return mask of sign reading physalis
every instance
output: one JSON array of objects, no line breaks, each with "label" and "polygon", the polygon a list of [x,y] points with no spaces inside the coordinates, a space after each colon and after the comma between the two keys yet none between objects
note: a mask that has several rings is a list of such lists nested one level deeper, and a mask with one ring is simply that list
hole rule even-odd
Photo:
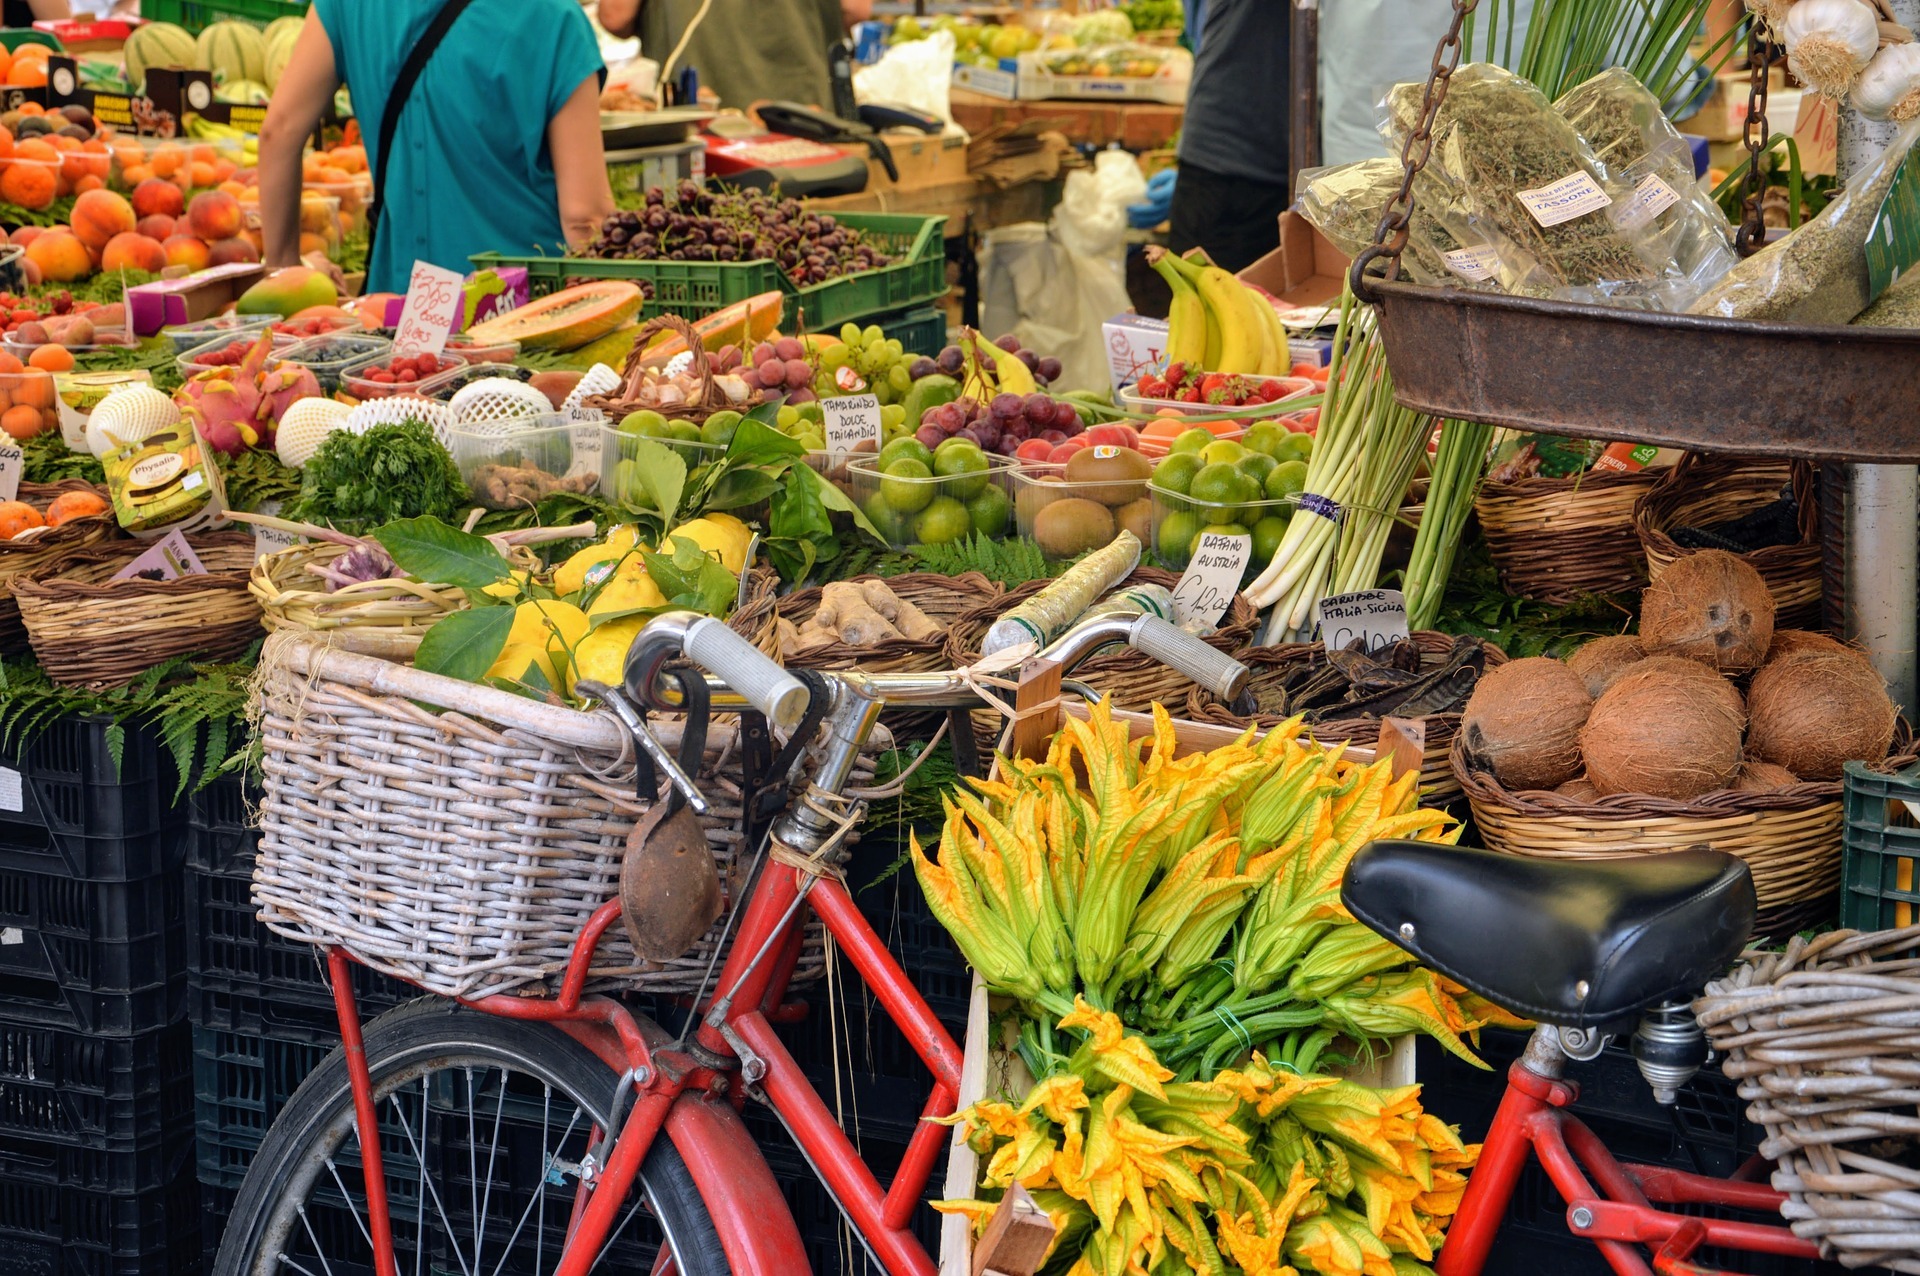
[{"label": "sign reading physalis", "polygon": [[220,473],[208,457],[191,425],[183,421],[102,458],[111,499],[120,526],[137,533],[165,527],[187,520],[223,496]]}]

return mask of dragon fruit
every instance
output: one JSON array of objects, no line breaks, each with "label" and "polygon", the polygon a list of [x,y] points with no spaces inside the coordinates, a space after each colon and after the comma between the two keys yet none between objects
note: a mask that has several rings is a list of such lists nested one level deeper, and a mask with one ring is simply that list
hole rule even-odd
[{"label": "dragon fruit", "polygon": [[277,423],[294,401],[322,394],[313,372],[304,366],[283,364],[267,368],[272,349],[271,333],[263,333],[237,366],[211,368],[188,379],[173,397],[210,449],[233,456],[253,447],[272,447]]},{"label": "dragon fruit", "polygon": [[298,400],[321,397],[322,390],[313,371],[304,365],[283,363],[261,373],[258,380],[259,396],[257,423],[262,447],[274,447],[278,425],[290,407]]}]

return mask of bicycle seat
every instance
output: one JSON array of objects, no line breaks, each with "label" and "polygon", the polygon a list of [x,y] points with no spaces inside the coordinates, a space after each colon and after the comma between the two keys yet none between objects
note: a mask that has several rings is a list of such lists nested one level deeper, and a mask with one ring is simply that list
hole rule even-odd
[{"label": "bicycle seat", "polygon": [[1423,963],[1503,1008],[1548,1025],[1584,1028],[1615,1027],[1664,1000],[1689,1000],[1737,958],[1750,934],[1757,903],[1748,866],[1733,855],[1702,849],[1598,861],[1555,861],[1414,841],[1376,841],[1361,849],[1348,869],[1341,898],[1355,918],[1408,950]]}]

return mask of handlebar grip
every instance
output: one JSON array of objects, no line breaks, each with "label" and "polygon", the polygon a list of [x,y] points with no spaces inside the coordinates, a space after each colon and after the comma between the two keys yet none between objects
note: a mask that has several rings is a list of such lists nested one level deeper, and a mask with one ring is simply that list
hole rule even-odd
[{"label": "handlebar grip", "polygon": [[1154,615],[1146,614],[1137,619],[1128,635],[1132,647],[1177,670],[1224,700],[1234,699],[1244,687],[1250,672],[1247,667],[1199,638]]},{"label": "handlebar grip", "polygon": [[705,616],[689,626],[682,646],[685,655],[703,668],[713,673],[760,711],[774,725],[787,730],[797,725],[805,713],[811,696],[806,687],[718,619]]}]

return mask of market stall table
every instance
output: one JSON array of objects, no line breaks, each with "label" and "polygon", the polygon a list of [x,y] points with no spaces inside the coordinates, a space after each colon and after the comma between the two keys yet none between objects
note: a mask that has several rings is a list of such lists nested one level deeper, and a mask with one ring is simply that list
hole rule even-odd
[{"label": "market stall table", "polygon": [[950,93],[953,121],[975,134],[997,125],[1047,119],[1072,142],[1103,148],[1116,144],[1133,151],[1147,151],[1168,145],[1179,132],[1184,118],[1184,106],[1152,102],[1081,101],[1048,99],[1025,101],[1000,99],[955,86]]}]

